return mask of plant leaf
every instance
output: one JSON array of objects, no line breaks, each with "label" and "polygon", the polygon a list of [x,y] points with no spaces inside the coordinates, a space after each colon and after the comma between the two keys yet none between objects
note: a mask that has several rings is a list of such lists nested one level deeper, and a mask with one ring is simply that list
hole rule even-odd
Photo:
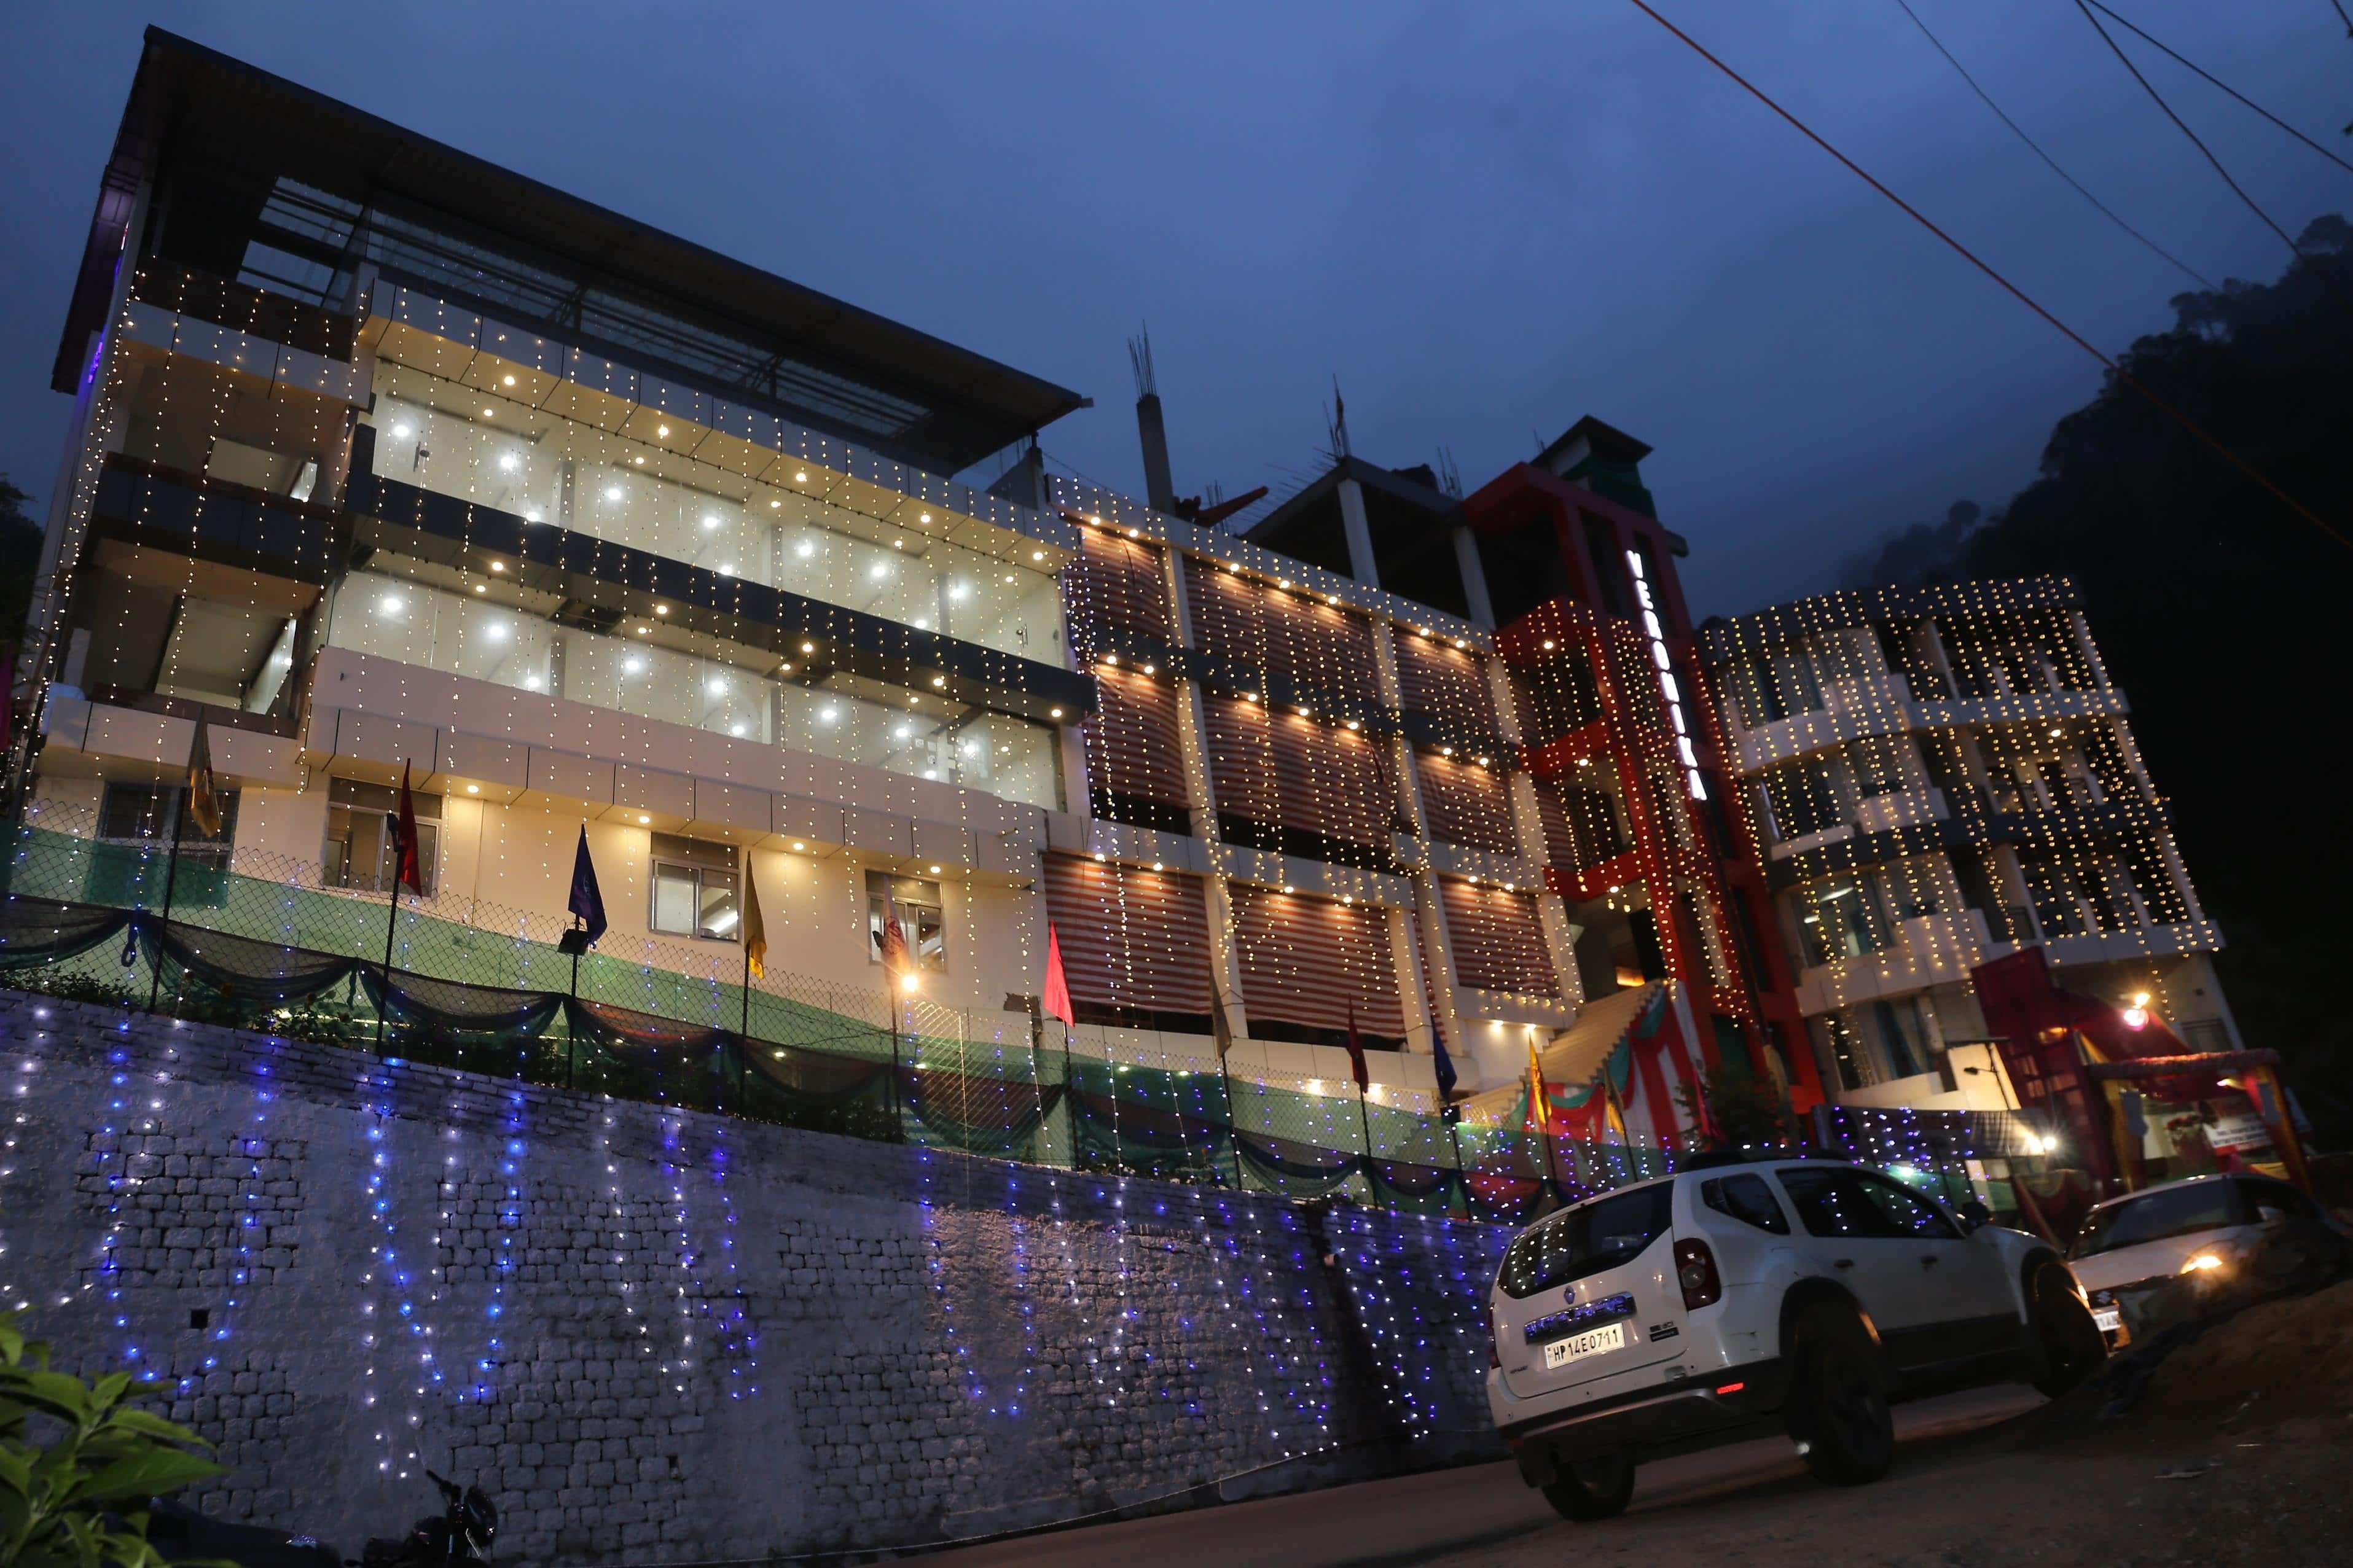
[{"label": "plant leaf", "polygon": [[174,1448],[157,1447],[108,1463],[70,1489],[69,1497],[78,1503],[142,1499],[165,1493],[227,1472],[225,1468],[208,1459]]}]

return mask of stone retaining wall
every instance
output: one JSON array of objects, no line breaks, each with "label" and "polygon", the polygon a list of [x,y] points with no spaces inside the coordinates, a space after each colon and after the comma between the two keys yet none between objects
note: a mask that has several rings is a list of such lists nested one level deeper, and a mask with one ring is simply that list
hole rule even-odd
[{"label": "stone retaining wall", "polygon": [[954,1539],[1222,1489],[1293,1485],[1495,1449],[1482,1399],[1483,1295],[1505,1233],[1482,1227],[1024,1166],[786,1130],[375,1058],[335,1048],[0,991],[0,1076],[8,1103],[0,1153],[0,1295],[78,1366],[132,1365],[173,1384],[172,1413],[216,1443],[233,1473],[200,1497],[208,1512],[311,1531],[350,1553],[434,1506],[423,1466],[483,1485],[501,1510],[501,1561],[537,1563],[691,1563]]}]

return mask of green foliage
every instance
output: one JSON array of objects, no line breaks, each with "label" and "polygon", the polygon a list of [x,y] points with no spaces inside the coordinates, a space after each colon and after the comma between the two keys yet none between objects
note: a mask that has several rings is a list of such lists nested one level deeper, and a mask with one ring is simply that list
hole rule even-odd
[{"label": "green foliage", "polygon": [[[48,968],[13,971],[7,982],[12,987],[64,1000],[90,1003],[116,1007],[130,1007],[135,1001],[131,987],[123,982],[104,980]],[[135,999],[143,1005],[143,992]]]},{"label": "green foliage", "polygon": [[1698,1086],[1682,1084],[1676,1092],[1691,1120],[1714,1128],[1706,1145],[1711,1149],[1735,1149],[1749,1145],[1791,1142],[1794,1136],[1789,1109],[1779,1089],[1769,1080],[1716,1064],[1704,1068]]},{"label": "green foliage", "polygon": [[[2353,224],[2330,216],[2313,221],[2299,239],[2304,254],[2273,284],[2238,282],[2175,298],[2176,325],[2134,344],[2122,368],[2337,531],[2316,529],[2114,376],[2093,401],[2060,420],[2042,456],[2042,477],[1986,523],[1934,539],[1899,535],[1871,573],[1875,582],[2064,574],[2076,582],[2110,674],[2131,700],[2136,737],[2171,813],[2193,886],[2228,940],[2215,962],[2248,1045],[2281,1050],[2289,1083],[2327,1139],[2353,1139],[2353,1024],[2332,983],[2343,960],[2344,889],[2353,878],[2353,817],[2346,811],[2345,781],[2353,774],[2353,640],[2344,634],[2353,587]],[[2221,1013],[2221,998],[2192,999],[2209,1016]]]},{"label": "green foliage", "polygon": [[164,1568],[164,1558],[146,1538],[149,1505],[154,1498],[224,1473],[222,1467],[189,1450],[200,1442],[190,1431],[133,1404],[164,1387],[117,1371],[92,1383],[50,1369],[48,1345],[25,1338],[14,1313],[0,1322],[0,1568]]}]

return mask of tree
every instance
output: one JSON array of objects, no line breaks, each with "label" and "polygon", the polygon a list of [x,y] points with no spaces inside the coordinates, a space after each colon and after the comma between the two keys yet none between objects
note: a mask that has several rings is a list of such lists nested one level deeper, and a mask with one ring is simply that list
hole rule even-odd
[{"label": "tree", "polygon": [[1704,1068],[1697,1085],[1681,1085],[1676,1091],[1693,1122],[1711,1128],[1705,1142],[1710,1149],[1724,1150],[1793,1142],[1793,1130],[1788,1104],[1777,1086],[1769,1080],[1718,1064]]},{"label": "tree", "polygon": [[[2273,284],[2237,282],[2174,299],[2175,326],[2137,342],[2122,359],[2126,371],[2324,520],[2334,534],[2297,516],[2113,375],[2094,401],[2057,423],[2035,480],[1934,574],[1940,578],[2064,574],[2075,580],[2112,675],[2131,699],[2136,732],[2153,778],[2168,799],[2191,880],[2227,939],[2216,963],[2248,1045],[2280,1050],[2289,1083],[2327,1136],[2353,1138],[2353,1025],[2338,994],[2353,847],[2345,786],[2353,774],[2353,641],[2344,632],[2353,592],[2353,225],[2333,216],[2314,221],[2299,239],[2304,254]],[[1873,569],[1876,581],[1897,581],[1911,559],[1899,537]]]},{"label": "tree", "polygon": [[49,1368],[47,1344],[25,1339],[14,1315],[0,1322],[0,1564],[20,1568],[164,1568],[164,1559],[145,1536],[152,1499],[224,1472],[221,1467],[188,1450],[198,1442],[189,1431],[133,1404],[164,1387],[119,1371],[92,1383]]}]

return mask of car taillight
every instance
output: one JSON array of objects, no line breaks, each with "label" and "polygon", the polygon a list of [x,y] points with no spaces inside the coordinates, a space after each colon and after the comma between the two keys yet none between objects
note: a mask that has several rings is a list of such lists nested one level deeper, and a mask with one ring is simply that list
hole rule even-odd
[{"label": "car taillight", "polygon": [[1715,1302],[1722,1295],[1721,1280],[1712,1253],[1704,1241],[1695,1238],[1677,1241],[1672,1248],[1677,1275],[1686,1310],[1694,1310]]},{"label": "car taillight", "polygon": [[1500,1369],[1502,1365],[1499,1350],[1499,1324],[1496,1316],[1491,1311],[1487,1317],[1486,1350],[1488,1366],[1493,1370]]}]

